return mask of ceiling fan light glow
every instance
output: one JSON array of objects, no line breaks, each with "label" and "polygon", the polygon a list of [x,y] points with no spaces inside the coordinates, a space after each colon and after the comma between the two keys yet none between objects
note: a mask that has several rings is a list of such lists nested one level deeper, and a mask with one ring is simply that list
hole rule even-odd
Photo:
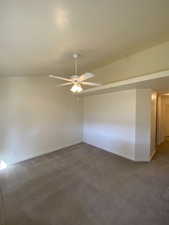
[{"label": "ceiling fan light glow", "polygon": [[78,93],[82,91],[83,90],[80,84],[74,84],[70,90],[74,93]]}]

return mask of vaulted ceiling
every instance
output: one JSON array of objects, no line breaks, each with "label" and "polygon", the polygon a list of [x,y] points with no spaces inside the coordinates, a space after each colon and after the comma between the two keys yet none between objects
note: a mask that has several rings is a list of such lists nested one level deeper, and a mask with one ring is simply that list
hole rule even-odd
[{"label": "vaulted ceiling", "polygon": [[37,76],[46,75],[50,73],[58,74],[73,73],[73,61],[71,57],[73,52],[77,52],[81,54],[80,63],[80,71],[88,71],[118,58],[136,51],[169,39],[169,0],[11,0],[2,0],[0,3],[0,75],[5,76]]}]

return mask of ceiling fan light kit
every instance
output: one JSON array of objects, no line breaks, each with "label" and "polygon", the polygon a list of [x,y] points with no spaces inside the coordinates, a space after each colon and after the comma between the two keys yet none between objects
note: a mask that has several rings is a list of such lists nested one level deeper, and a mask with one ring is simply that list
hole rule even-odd
[{"label": "ceiling fan light kit", "polygon": [[80,84],[74,84],[71,88],[70,90],[74,93],[80,93],[83,89]]},{"label": "ceiling fan light kit", "polygon": [[85,73],[81,75],[78,75],[78,64],[77,59],[78,61],[79,54],[75,53],[73,54],[74,62],[74,75],[71,75],[70,78],[64,78],[59,76],[53,75],[49,75],[50,78],[54,78],[62,80],[67,81],[67,83],[64,83],[57,86],[59,87],[71,85],[73,85],[70,90],[71,91],[74,93],[79,93],[83,90],[82,85],[94,86],[98,86],[101,85],[96,83],[90,82],[85,82],[85,80],[89,79],[95,76],[93,75],[95,74],[89,73]]}]

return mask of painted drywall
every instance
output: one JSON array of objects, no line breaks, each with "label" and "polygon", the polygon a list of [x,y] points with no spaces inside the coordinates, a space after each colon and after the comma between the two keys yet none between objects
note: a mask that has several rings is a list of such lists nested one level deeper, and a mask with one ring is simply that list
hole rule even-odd
[{"label": "painted drywall", "polygon": [[165,128],[164,120],[163,115],[164,117],[164,108],[163,99],[162,95],[160,95],[158,96],[157,107],[157,144],[160,145],[163,141],[164,143],[165,137],[165,130],[164,126]]},{"label": "painted drywall", "polygon": [[151,118],[150,109],[150,103],[151,91],[149,90],[140,89],[136,91],[136,99],[137,97],[136,104],[136,114],[137,114],[136,118],[136,122],[135,147],[136,151],[135,152],[135,160],[138,161],[147,161],[148,157],[150,153],[151,138],[150,133],[151,129],[150,122]]},{"label": "painted drywall", "polygon": [[15,163],[27,159],[74,144],[78,143],[82,141],[82,99],[74,96],[68,91],[62,88],[56,88],[56,81],[48,78],[37,78],[20,77],[16,78],[0,78],[0,103],[1,107],[0,126],[0,160],[3,160],[8,163]]},{"label": "painted drywall", "polygon": [[136,102],[136,90],[129,90],[99,95],[88,96],[84,97],[84,127],[83,140],[87,143],[101,148],[121,156],[134,160],[135,136],[135,124],[136,106],[135,108]]},{"label": "painted drywall", "polygon": [[[1,78],[0,83],[0,102],[1,106],[0,129],[0,160],[3,160],[9,164],[14,163],[56,150],[74,144],[81,142],[83,140],[88,143],[104,149],[116,154],[133,160],[142,161],[147,161],[150,155],[151,149],[149,149],[149,154],[144,149],[148,149],[145,143],[149,143],[148,134],[150,138],[151,126],[151,117],[145,110],[145,104],[149,105],[149,114],[151,110],[151,103],[149,98],[152,92],[149,90],[129,90],[99,95],[88,96],[81,98],[74,96],[66,89],[56,88],[56,82],[48,78],[15,77],[11,78]],[[137,137],[142,138],[142,145],[136,147],[141,139]],[[141,128],[142,131],[141,135],[145,135],[144,140],[139,134]],[[140,123],[144,118],[144,129]],[[143,157],[144,150],[146,153],[148,158]],[[84,117],[84,125],[81,117]],[[140,156],[140,149],[142,155]]]},{"label": "painted drywall", "polygon": [[136,92],[136,120],[135,147],[135,160],[138,161],[149,161],[154,153],[156,144],[156,93],[149,89],[137,89]]},{"label": "painted drywall", "polygon": [[150,104],[151,110],[151,144],[150,153],[150,157],[152,157],[156,151],[157,139],[157,92],[155,92],[151,91],[151,96],[150,101],[151,99],[151,106]]},{"label": "painted drywall", "polygon": [[106,150],[129,159],[137,161],[149,161],[155,149],[156,125],[156,93],[149,89],[132,89],[134,90],[129,90],[104,94],[88,96],[84,96],[84,125],[83,140],[87,143]]},{"label": "painted drywall", "polygon": [[105,66],[94,70],[93,71],[97,76],[93,78],[93,81],[99,82],[103,84],[107,83],[126,79],[139,76],[148,74],[164,70],[168,70],[169,68],[169,42],[166,42],[161,44],[137,53],[130,55]]}]

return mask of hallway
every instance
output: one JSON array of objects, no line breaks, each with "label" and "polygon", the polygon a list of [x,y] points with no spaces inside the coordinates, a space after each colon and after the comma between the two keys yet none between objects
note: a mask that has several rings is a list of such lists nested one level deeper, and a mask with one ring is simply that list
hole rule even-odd
[{"label": "hallway", "polygon": [[166,166],[168,162],[169,164],[169,139],[167,138],[166,137],[166,141],[161,144],[161,145],[157,147],[157,152],[153,159],[153,161],[158,160],[162,162],[166,163]]}]

